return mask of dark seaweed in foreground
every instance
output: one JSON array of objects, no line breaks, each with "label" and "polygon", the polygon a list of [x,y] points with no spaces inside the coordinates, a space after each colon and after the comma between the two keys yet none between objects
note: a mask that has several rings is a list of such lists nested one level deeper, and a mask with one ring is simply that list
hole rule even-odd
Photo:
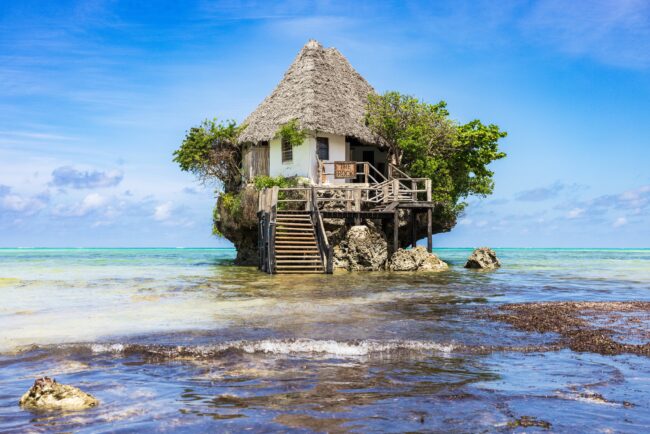
[{"label": "dark seaweed in foreground", "polygon": [[[505,304],[498,309],[502,312],[486,314],[489,318],[508,323],[520,330],[543,333],[554,332],[561,336],[560,343],[577,352],[589,352],[607,355],[614,355],[627,353],[645,356],[650,356],[649,328],[650,316],[650,302],[546,302],[540,303]],[[620,342],[625,339],[634,339],[647,342],[641,343]]]}]

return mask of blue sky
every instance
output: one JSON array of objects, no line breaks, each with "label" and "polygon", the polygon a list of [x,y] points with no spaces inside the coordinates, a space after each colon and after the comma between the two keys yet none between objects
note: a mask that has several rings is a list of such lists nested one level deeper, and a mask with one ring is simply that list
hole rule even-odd
[{"label": "blue sky", "polygon": [[446,100],[453,117],[462,122],[476,118],[497,124],[510,133],[502,145],[509,157],[494,163],[496,192],[487,199],[470,199],[466,214],[452,232],[434,237],[436,246],[591,247],[650,247],[650,3],[644,0],[542,1],[359,2],[335,1],[300,2],[172,1],[148,2],[114,1],[0,1],[0,9],[0,246],[225,246],[229,244],[210,235],[213,192],[177,169],[170,159],[188,128],[209,117],[243,119],[272,90],[304,43],[311,38],[338,48],[378,91],[398,90],[431,102]]}]

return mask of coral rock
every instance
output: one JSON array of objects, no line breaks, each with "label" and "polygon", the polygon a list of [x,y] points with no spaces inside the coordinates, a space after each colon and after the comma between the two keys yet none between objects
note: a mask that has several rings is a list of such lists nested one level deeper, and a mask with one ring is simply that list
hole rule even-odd
[{"label": "coral rock", "polygon": [[361,225],[357,226],[352,226],[347,232],[344,240],[334,250],[334,258],[336,267],[345,268],[351,271],[376,271],[384,269],[387,258],[387,242],[381,232],[376,229],[373,225]]},{"label": "coral rock", "polygon": [[448,269],[448,265],[434,254],[427,251],[424,247],[419,246],[410,250],[400,249],[392,255],[390,262],[389,269],[392,271],[429,271],[434,272],[443,271]]},{"label": "coral rock", "polygon": [[480,269],[492,269],[499,268],[501,265],[497,257],[495,252],[491,249],[487,247],[482,247],[475,249],[465,264],[465,268]]},{"label": "coral rock", "polygon": [[75,387],[58,383],[55,380],[48,377],[44,377],[36,380],[34,384],[21,398],[19,403],[22,407],[33,410],[39,410],[76,411],[96,407],[100,403],[97,399]]}]

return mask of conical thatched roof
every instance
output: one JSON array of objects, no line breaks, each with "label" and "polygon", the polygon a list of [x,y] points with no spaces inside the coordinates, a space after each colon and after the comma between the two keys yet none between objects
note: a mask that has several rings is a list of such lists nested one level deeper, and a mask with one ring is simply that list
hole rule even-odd
[{"label": "conical thatched roof", "polygon": [[302,49],[275,89],[244,122],[247,126],[240,136],[240,142],[258,142],[272,139],[281,125],[293,119],[298,119],[301,127],[307,130],[355,137],[363,142],[374,143],[374,136],[364,124],[364,118],[368,94],[375,91],[336,48],[323,48],[321,44],[311,39]]}]

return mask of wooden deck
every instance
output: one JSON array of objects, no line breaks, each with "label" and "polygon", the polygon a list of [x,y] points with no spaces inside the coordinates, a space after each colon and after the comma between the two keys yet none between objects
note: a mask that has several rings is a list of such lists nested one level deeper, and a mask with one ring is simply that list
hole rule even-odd
[{"label": "wooden deck", "polygon": [[[392,220],[393,228],[399,228],[399,209],[411,210],[412,244],[415,244],[415,215],[421,212],[427,214],[427,247],[430,253],[432,249],[432,210],[436,204],[432,201],[431,180],[426,178],[411,178],[393,166],[389,167],[389,178],[385,177],[367,163],[358,163],[364,167],[360,173],[367,182],[360,184],[321,184],[302,187],[283,188],[273,187],[260,191],[258,208],[259,224],[259,243],[260,269],[269,273],[331,273],[333,269],[332,258],[332,247],[329,243],[324,227],[323,218],[344,218],[353,220],[355,224],[361,224],[363,219],[373,219]],[[393,229],[393,252],[399,247],[399,230]],[[324,168],[318,179],[324,180]]]}]

